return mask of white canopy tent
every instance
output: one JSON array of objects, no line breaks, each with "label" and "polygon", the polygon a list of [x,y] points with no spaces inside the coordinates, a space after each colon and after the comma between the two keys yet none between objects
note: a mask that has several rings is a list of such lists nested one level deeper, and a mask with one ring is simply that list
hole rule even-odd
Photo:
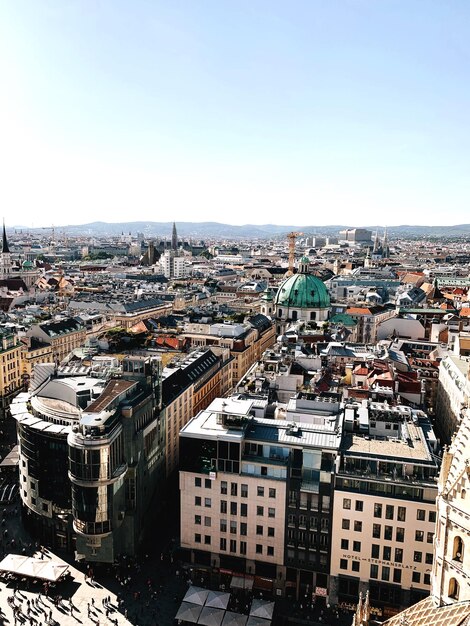
[{"label": "white canopy tent", "polygon": [[264,619],[268,620],[272,620],[274,609],[274,602],[267,601],[255,598],[252,602],[250,613],[250,616],[258,617]]},{"label": "white canopy tent", "polygon": [[222,621],[224,617],[225,611],[223,610],[212,607],[204,606],[202,610],[198,620],[198,624],[205,626],[221,626]]},{"label": "white canopy tent", "polygon": [[230,611],[226,611],[222,624],[222,626],[245,626],[248,618],[248,616]]},{"label": "white canopy tent", "polygon": [[202,610],[202,606],[198,604],[191,603],[183,601],[180,606],[176,615],[175,618],[180,620],[193,623],[197,623],[200,614]]},{"label": "white canopy tent", "polygon": [[16,554],[8,554],[0,563],[0,571],[10,573],[19,576],[35,578],[52,582],[58,581],[67,571],[69,566],[63,563],[46,559],[39,559]]},{"label": "white canopy tent", "polygon": [[230,593],[215,591],[209,591],[205,604],[205,606],[226,610],[229,603],[230,597]]},{"label": "white canopy tent", "polygon": [[209,591],[203,588],[195,586],[190,586],[182,601],[197,604],[203,606],[207,598]]}]

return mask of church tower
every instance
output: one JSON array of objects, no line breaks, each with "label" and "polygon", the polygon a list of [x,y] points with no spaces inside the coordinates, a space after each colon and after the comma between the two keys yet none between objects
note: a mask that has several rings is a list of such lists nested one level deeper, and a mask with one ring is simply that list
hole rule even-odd
[{"label": "church tower", "polygon": [[173,224],[172,235],[171,244],[171,248],[173,251],[177,251],[178,245],[178,240],[176,226],[174,222]]},{"label": "church tower", "polygon": [[10,276],[12,267],[9,247],[8,244],[5,226],[5,222],[3,221],[2,247],[2,249],[0,260],[0,274],[2,278],[6,278]]}]

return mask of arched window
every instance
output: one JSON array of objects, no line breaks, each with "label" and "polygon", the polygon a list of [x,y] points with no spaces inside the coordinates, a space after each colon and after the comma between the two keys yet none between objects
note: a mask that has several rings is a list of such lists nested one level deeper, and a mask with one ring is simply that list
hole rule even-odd
[{"label": "arched window", "polygon": [[460,562],[463,562],[464,546],[464,544],[462,538],[458,535],[454,537],[453,550],[453,560]]},{"label": "arched window", "polygon": [[449,582],[449,589],[448,596],[453,599],[458,600],[459,596],[459,585],[458,581],[454,578],[451,578]]}]

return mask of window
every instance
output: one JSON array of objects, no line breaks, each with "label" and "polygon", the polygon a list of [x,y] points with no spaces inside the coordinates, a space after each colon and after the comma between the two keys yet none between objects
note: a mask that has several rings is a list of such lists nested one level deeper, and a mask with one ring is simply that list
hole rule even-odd
[{"label": "window", "polygon": [[350,528],[350,520],[348,519],[342,519],[342,529],[349,530]]},{"label": "window", "polygon": [[201,487],[202,483],[202,481],[200,477],[195,477],[195,487]]},{"label": "window", "polygon": [[206,516],[204,518],[204,525],[207,527],[211,527],[211,518]]},{"label": "window", "polygon": [[274,547],[272,546],[268,546],[267,549],[267,555],[270,556],[274,556]]},{"label": "window", "polygon": [[397,520],[401,522],[405,522],[406,520],[406,508],[401,506],[398,506],[397,511]]},{"label": "window", "polygon": [[389,581],[390,579],[390,567],[386,566],[383,566],[382,568],[381,579],[384,581]]},{"label": "window", "polygon": [[378,559],[380,555],[380,546],[377,544],[372,544],[371,549],[371,558],[373,558]]},{"label": "window", "polygon": [[230,502],[230,514],[233,515],[237,515],[237,511],[238,507],[237,506],[237,502]]},{"label": "window", "polygon": [[430,585],[431,581],[430,575],[429,573],[425,573],[424,576],[424,584],[426,585]]},{"label": "window", "polygon": [[397,527],[396,530],[396,541],[399,542],[404,542],[405,530],[405,529],[401,527]]},{"label": "window", "polygon": [[393,520],[394,516],[394,506],[392,505],[386,505],[385,516],[385,518],[389,520]]},{"label": "window", "polygon": [[262,554],[263,552],[263,548],[262,544],[256,544],[256,553],[258,554]]},{"label": "window", "polygon": [[359,521],[355,520],[354,523],[354,531],[358,532],[362,532],[362,521]]},{"label": "window", "polygon": [[211,543],[211,536],[209,535],[205,535],[205,539],[204,542],[206,545],[210,545]]},{"label": "window", "polygon": [[205,479],[205,488],[207,489],[211,489],[212,485],[212,481],[209,479]]},{"label": "window", "polygon": [[453,547],[453,560],[454,560],[461,563],[463,562],[464,548],[464,544],[462,538],[458,535],[457,534],[454,538]]},{"label": "window", "polygon": [[220,531],[223,532],[227,532],[227,520],[225,519],[220,519]]},{"label": "window", "polygon": [[343,509],[347,509],[350,510],[351,508],[351,499],[347,498],[343,498]]},{"label": "window", "polygon": [[374,538],[380,538],[381,536],[381,525],[379,524],[373,524],[373,533],[372,533]]},{"label": "window", "polygon": [[418,562],[421,563],[422,561],[422,552],[420,551],[414,551],[414,562]]},{"label": "window", "polygon": [[221,494],[226,495],[227,495],[227,481],[221,481]]},{"label": "window", "polygon": [[242,555],[246,555],[247,551],[247,543],[244,541],[240,541],[240,552]]},{"label": "window", "polygon": [[359,541],[353,541],[353,551],[358,552],[362,551],[361,550],[361,542]]},{"label": "window", "polygon": [[348,560],[346,559],[340,559],[340,569],[347,570],[348,568]]},{"label": "window", "polygon": [[245,498],[248,497],[248,485],[246,484],[241,484],[241,497]]},{"label": "window", "polygon": [[383,517],[382,516],[382,504],[378,503],[375,503],[374,506],[374,517],[379,518]]},{"label": "window", "polygon": [[201,523],[202,519],[200,515],[195,515],[194,522],[197,525],[201,525]]},{"label": "window", "polygon": [[357,572],[361,571],[360,570],[360,562],[358,561],[352,561],[351,566],[352,564],[352,571]]},{"label": "window", "polygon": [[204,506],[208,508],[211,508],[211,498],[204,498]]},{"label": "window", "polygon": [[225,538],[221,538],[220,541],[220,550],[222,551],[226,551],[227,547],[226,539]]},{"label": "window", "polygon": [[242,522],[240,525],[240,535],[245,536],[247,536],[247,524]]},{"label": "window", "polygon": [[201,497],[197,496],[195,498],[195,506],[201,506],[201,501],[202,503]]},{"label": "window", "polygon": [[264,514],[264,507],[262,506],[257,506],[257,516],[263,516]]},{"label": "window", "polygon": [[235,496],[236,498],[238,491],[238,484],[232,482],[231,485],[231,496]]},{"label": "window", "polygon": [[412,573],[412,582],[415,583],[420,583],[421,576],[420,572],[414,571]]},{"label": "window", "polygon": [[341,539],[341,549],[346,550],[350,549],[349,548],[349,540],[345,539]]},{"label": "window", "polygon": [[434,533],[432,532],[427,532],[427,543],[431,543],[432,545],[433,541]]},{"label": "window", "polygon": [[231,520],[230,523],[230,533],[232,534],[236,534],[237,532],[237,523],[235,520]]},{"label": "window", "polygon": [[264,487],[260,486],[257,486],[257,496],[262,497],[264,497]]},{"label": "window", "polygon": [[259,535],[263,535],[263,526],[261,525],[256,525],[256,534]]},{"label": "window", "polygon": [[402,571],[402,570],[398,568],[394,568],[393,573],[393,582],[396,583],[401,583]]},{"label": "window", "polygon": [[389,546],[383,546],[383,560],[386,561],[391,561],[391,547]]},{"label": "window", "polygon": [[436,519],[436,512],[434,511],[429,511],[428,514],[428,521],[432,523],[435,523]]},{"label": "window", "polygon": [[449,582],[449,585],[448,596],[453,599],[458,600],[459,598],[459,591],[460,591],[458,582],[455,578],[451,578]]},{"label": "window", "polygon": [[268,536],[270,537],[274,537],[275,535],[275,528],[273,527],[268,527]]},{"label": "window", "polygon": [[194,537],[195,543],[201,543],[201,534],[197,533],[196,533]]},{"label": "window", "polygon": [[221,500],[220,503],[220,513],[225,514],[226,514],[228,509],[227,508],[227,501],[225,500]]},{"label": "window", "polygon": [[243,517],[247,517],[247,505],[248,504],[242,503],[240,505],[240,515]]},{"label": "window", "polygon": [[391,541],[393,537],[393,527],[391,526],[386,525],[384,528],[384,540]]},{"label": "window", "polygon": [[424,541],[424,532],[420,530],[416,530],[415,533],[415,541],[422,542]]},{"label": "window", "polygon": [[268,517],[273,518],[275,518],[275,508],[268,508]]},{"label": "window", "polygon": [[274,488],[269,488],[269,497],[272,498],[276,498],[276,489]]},{"label": "window", "polygon": [[370,578],[375,579],[379,578],[378,577],[378,565],[374,564],[371,564],[370,569]]},{"label": "window", "polygon": [[426,553],[425,556],[425,560],[426,564],[428,564],[432,565],[433,563],[433,554],[431,553]]},{"label": "window", "polygon": [[394,559],[396,563],[402,563],[403,561],[403,549],[399,548],[395,548],[395,557]]},{"label": "window", "polygon": [[426,511],[422,509],[418,509],[417,512],[417,520],[420,521],[425,521],[425,517]]},{"label": "window", "polygon": [[230,541],[230,552],[236,552],[236,547],[237,543],[236,540],[232,539]]},{"label": "window", "polygon": [[363,511],[363,501],[357,500],[355,503],[355,510],[361,512]]}]

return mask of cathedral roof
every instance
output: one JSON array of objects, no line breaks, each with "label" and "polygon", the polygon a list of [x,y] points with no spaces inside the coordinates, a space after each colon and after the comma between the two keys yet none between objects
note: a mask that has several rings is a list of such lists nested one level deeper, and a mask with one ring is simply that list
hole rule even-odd
[{"label": "cathedral roof", "polygon": [[300,309],[304,308],[308,309],[313,308],[324,309],[330,307],[330,299],[326,288],[324,284],[319,278],[307,273],[300,272],[288,278],[281,284],[275,299],[276,306],[294,307]]}]

